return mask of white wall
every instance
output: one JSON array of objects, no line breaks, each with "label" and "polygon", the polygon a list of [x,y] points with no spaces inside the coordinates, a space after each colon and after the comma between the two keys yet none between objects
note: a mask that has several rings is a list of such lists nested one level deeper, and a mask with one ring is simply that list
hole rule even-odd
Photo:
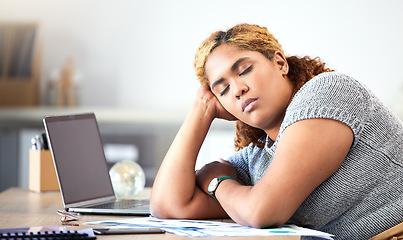
[{"label": "white wall", "polygon": [[43,47],[42,78],[44,91],[46,82],[63,63],[67,56],[72,56],[81,78],[80,102],[85,106],[126,106],[136,108],[167,109],[187,109],[198,86],[193,69],[193,58],[198,45],[213,31],[227,28],[237,23],[246,22],[264,25],[277,37],[288,55],[301,55],[320,56],[332,68],[351,75],[367,85],[391,108],[395,107],[398,96],[403,95],[403,13],[403,0],[342,0],[338,1],[322,0],[287,0],[281,1],[259,0],[150,0],[144,1],[120,0],[0,0],[0,21],[35,21],[40,23]]}]

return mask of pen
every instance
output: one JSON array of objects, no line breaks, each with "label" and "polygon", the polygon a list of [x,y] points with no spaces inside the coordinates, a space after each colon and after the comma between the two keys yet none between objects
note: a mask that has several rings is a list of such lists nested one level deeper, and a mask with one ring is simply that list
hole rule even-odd
[{"label": "pen", "polygon": [[65,219],[68,220],[79,220],[79,217],[75,215],[68,213],[62,210],[57,210],[57,213],[63,217],[67,218]]},{"label": "pen", "polygon": [[77,226],[79,226],[79,224],[75,223],[62,222],[62,225]]}]

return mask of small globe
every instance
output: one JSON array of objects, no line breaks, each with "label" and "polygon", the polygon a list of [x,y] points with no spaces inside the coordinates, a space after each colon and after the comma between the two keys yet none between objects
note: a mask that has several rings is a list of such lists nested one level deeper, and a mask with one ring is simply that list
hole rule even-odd
[{"label": "small globe", "polygon": [[145,186],[145,175],[143,170],[139,164],[133,161],[124,160],[116,163],[113,165],[109,172],[116,197],[124,198],[134,196],[143,190]]}]

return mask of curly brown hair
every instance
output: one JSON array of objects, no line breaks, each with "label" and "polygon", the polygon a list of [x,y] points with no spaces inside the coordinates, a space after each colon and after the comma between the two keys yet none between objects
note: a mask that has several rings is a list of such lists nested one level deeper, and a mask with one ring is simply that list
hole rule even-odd
[{"label": "curly brown hair", "polygon": [[[214,33],[202,43],[197,52],[194,63],[196,74],[202,86],[210,89],[209,82],[205,70],[205,65],[208,57],[215,48],[223,44],[230,44],[244,50],[256,51],[261,53],[271,61],[275,52],[278,51],[284,54],[282,47],[274,36],[268,31],[266,27],[261,27],[257,25],[245,24],[240,24],[231,28],[227,31],[218,31]],[[289,67],[289,71],[287,75],[293,84],[296,91],[302,87],[309,80],[320,73],[333,71],[325,66],[325,64],[318,58],[290,56],[287,60]],[[263,130],[256,128],[238,120],[236,123],[236,136],[234,144],[237,151],[247,146],[251,143],[260,147],[264,147],[266,134]]]}]

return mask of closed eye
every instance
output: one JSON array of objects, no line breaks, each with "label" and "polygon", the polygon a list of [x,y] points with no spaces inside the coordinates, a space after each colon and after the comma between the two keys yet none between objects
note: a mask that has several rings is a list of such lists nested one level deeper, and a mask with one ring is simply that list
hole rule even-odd
[{"label": "closed eye", "polygon": [[229,84],[220,94],[220,96],[223,96],[229,89]]},{"label": "closed eye", "polygon": [[239,76],[245,75],[245,74],[249,73],[252,69],[253,68],[252,65],[250,66],[239,74]]}]

